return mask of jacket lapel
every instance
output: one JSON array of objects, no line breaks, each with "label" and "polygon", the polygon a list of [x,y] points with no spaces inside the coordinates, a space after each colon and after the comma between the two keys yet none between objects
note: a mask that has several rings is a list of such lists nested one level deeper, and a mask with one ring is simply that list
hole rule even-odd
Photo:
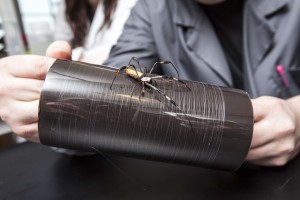
[{"label": "jacket lapel", "polygon": [[174,17],[174,23],[186,29],[189,29],[188,33],[186,37],[187,46],[206,63],[208,67],[215,71],[215,73],[219,75],[226,85],[232,86],[232,79],[230,70],[226,59],[221,45],[212,25],[207,17],[201,9],[201,8],[197,2],[193,0],[185,0],[181,1],[176,1],[175,6],[176,15]]},{"label": "jacket lapel", "polygon": [[250,65],[253,70],[255,70],[263,60],[266,56],[271,48],[272,48],[275,31],[268,19],[277,13],[276,12],[283,8],[286,4],[287,6],[288,0],[248,0],[245,5],[244,20],[244,47],[245,53],[244,51],[245,58],[247,62],[246,63]]}]

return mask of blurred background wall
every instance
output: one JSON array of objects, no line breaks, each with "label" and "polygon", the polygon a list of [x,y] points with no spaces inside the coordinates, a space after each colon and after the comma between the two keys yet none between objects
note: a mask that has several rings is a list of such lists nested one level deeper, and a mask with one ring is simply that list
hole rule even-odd
[{"label": "blurred background wall", "polygon": [[[2,23],[2,29],[4,29],[5,38],[7,51],[10,55],[22,53],[29,53],[43,55],[47,46],[53,41],[53,37],[55,18],[59,3],[62,1],[60,0],[38,0],[40,1],[32,0],[0,0],[0,15]],[[22,46],[20,46],[20,41],[22,42]]]}]

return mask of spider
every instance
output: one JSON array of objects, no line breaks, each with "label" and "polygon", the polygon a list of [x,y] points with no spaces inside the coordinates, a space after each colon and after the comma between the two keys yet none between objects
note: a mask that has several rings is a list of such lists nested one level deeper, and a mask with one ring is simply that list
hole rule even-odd
[{"label": "spider", "polygon": [[[140,97],[145,95],[145,88],[146,86],[152,89],[165,98],[172,105],[183,114],[186,119],[187,120],[192,131],[194,133],[193,127],[191,122],[187,115],[183,113],[181,109],[173,99],[171,98],[158,88],[153,85],[152,81],[156,79],[161,79],[168,78],[178,82],[183,83],[190,91],[190,89],[187,84],[179,79],[179,74],[177,69],[171,61],[159,61],[154,63],[154,64],[148,73],[146,72],[146,68],[144,68],[144,73],[142,73],[142,69],[139,62],[139,59],[133,56],[127,65],[120,68],[116,73],[111,84],[110,89],[112,89],[113,83],[120,73],[120,72],[125,70],[126,75],[127,75],[133,78],[138,81],[134,86],[130,96],[132,96],[135,89],[136,85],[141,84],[142,84],[142,88],[141,95]],[[158,64],[169,64],[173,67],[177,74],[177,78],[171,76],[163,75],[159,75],[151,76],[154,69]],[[137,71],[136,66],[130,63],[134,60],[138,65],[138,67],[140,71]],[[130,69],[131,66],[134,69]]]},{"label": "spider", "polygon": [[[146,68],[144,68],[144,72],[142,74],[142,69],[139,62],[139,59],[135,57],[132,57],[127,65],[122,67],[117,71],[115,76],[111,84],[110,89],[112,89],[113,83],[120,73],[120,72],[125,70],[125,73],[129,76],[139,81],[137,83],[134,87],[131,93],[131,97],[137,84],[141,83],[142,87],[141,96],[145,96],[145,86],[146,86],[152,89],[161,95],[174,106],[179,109],[179,108],[176,103],[176,102],[163,92],[152,84],[152,80],[159,79],[167,78],[172,79],[181,83],[185,84],[186,87],[190,90],[186,83],[180,80],[178,71],[174,64],[170,61],[161,61],[155,62],[148,73],[146,72]],[[158,64],[169,64],[173,67],[177,74],[177,78],[176,78],[172,76],[163,75],[151,76],[153,71]],[[137,64],[140,71],[137,71],[136,66],[130,63],[135,60]],[[134,69],[129,69],[132,68]]]}]

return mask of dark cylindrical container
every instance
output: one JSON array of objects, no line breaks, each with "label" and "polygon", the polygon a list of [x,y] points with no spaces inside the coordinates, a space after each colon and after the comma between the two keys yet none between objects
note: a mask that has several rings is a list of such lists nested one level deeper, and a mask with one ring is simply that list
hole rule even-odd
[{"label": "dark cylindrical container", "polygon": [[178,163],[189,164],[219,169],[236,170],[243,162],[248,152],[252,137],[253,125],[253,114],[251,102],[246,92],[239,90],[189,81],[178,81],[171,78],[154,79],[151,84],[160,91],[172,99],[177,105],[172,104],[165,96],[149,86],[145,86],[145,95],[142,95],[142,82],[129,76],[124,72],[119,74],[111,88],[112,79],[116,76],[117,69],[105,66],[99,66],[71,61],[57,60],[49,71],[45,81],[40,100],[39,123],[39,133],[41,142],[46,145],[67,148],[117,154],[132,157]]}]

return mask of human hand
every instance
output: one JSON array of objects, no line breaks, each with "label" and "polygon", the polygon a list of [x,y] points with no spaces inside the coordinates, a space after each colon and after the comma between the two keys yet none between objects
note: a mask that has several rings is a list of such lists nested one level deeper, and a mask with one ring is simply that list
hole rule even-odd
[{"label": "human hand", "polygon": [[20,136],[32,141],[39,142],[38,131],[38,108],[40,95],[44,80],[49,69],[56,59],[54,58],[69,59],[71,54],[71,49],[67,43],[63,42],[56,42],[50,45],[46,53],[49,57],[29,55],[12,56],[0,59],[0,116],[11,128],[13,132]]},{"label": "human hand", "polygon": [[292,159],[298,154],[300,147],[300,131],[299,127],[300,111],[300,95],[287,100],[284,100],[273,97],[262,97],[252,100],[252,103],[254,111],[254,130],[250,150],[247,156],[247,161],[264,166],[282,166]]}]

